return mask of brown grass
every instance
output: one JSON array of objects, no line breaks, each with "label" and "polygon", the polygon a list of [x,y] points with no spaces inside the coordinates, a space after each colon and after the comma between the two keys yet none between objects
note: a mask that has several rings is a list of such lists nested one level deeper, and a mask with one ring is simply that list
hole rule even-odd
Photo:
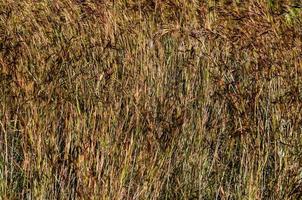
[{"label": "brown grass", "polygon": [[19,1],[5,0],[0,2],[0,116],[0,199],[298,199],[302,198],[302,19],[301,3],[289,1],[241,1],[129,0],[101,1],[93,0]]}]

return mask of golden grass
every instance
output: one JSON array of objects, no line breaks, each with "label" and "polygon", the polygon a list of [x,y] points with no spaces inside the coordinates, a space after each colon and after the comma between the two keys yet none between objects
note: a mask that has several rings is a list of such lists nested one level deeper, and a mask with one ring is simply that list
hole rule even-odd
[{"label": "golden grass", "polygon": [[5,0],[0,2],[0,107],[0,199],[298,199],[302,198],[302,113],[302,17],[301,4],[290,1],[244,1],[126,0],[105,1],[92,0],[20,1]]}]

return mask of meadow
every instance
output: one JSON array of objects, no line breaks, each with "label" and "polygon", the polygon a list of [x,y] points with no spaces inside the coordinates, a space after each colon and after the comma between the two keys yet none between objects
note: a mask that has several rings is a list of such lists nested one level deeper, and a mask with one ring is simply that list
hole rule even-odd
[{"label": "meadow", "polygon": [[1,0],[0,5],[0,199],[193,199],[267,199],[294,200],[302,198],[302,1],[279,0],[220,0],[113,0],[39,0]]}]

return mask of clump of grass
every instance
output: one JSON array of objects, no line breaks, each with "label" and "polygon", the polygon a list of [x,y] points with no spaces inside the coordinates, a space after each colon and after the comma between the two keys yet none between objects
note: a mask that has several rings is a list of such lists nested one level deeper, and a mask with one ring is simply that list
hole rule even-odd
[{"label": "clump of grass", "polygon": [[170,1],[93,1],[64,0],[60,1],[38,1],[26,0],[17,2],[5,0],[0,3],[0,89],[2,93],[0,97],[0,196],[5,199],[216,199],[298,199],[302,197],[301,132],[302,45],[301,5],[274,1]]}]

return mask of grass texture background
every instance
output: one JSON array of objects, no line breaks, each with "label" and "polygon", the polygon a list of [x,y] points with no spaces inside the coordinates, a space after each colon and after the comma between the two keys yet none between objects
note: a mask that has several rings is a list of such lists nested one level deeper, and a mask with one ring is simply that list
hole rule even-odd
[{"label": "grass texture background", "polygon": [[0,6],[0,199],[7,199],[294,199],[302,199],[302,20],[301,1],[250,0],[246,1],[150,0],[56,0],[52,1],[44,0],[1,0]]}]

